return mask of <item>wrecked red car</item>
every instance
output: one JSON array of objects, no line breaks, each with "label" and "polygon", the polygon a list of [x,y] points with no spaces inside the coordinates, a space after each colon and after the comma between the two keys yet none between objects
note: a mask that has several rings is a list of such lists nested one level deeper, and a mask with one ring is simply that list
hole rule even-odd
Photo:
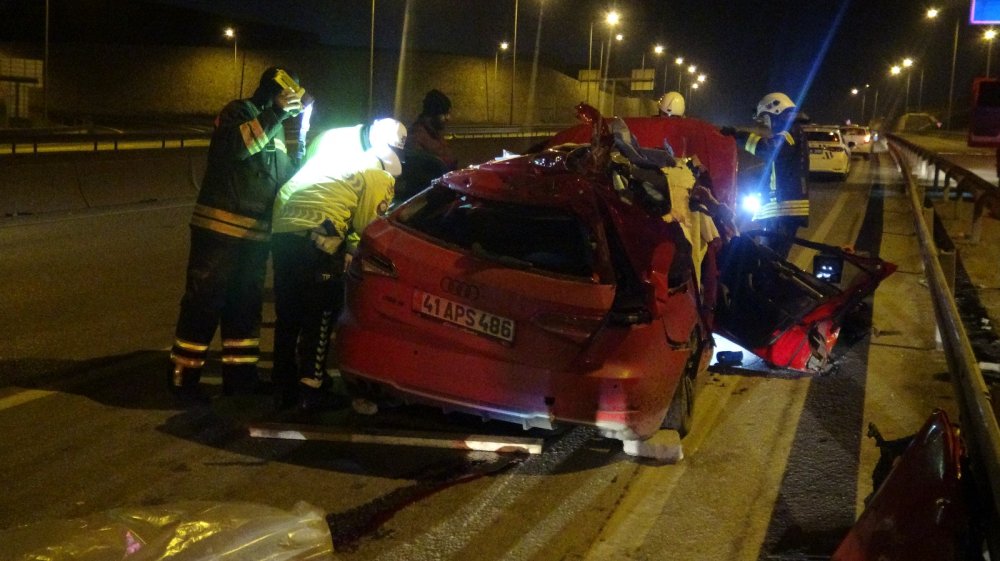
[{"label": "wrecked red car", "polygon": [[596,123],[599,140],[595,145],[574,145],[491,162],[445,175],[380,221],[369,226],[348,274],[346,303],[338,331],[337,346],[342,375],[355,392],[376,396],[388,394],[533,427],[551,428],[562,422],[597,426],[605,436],[626,440],[646,438],[663,426],[686,432],[693,398],[694,379],[710,358],[709,332],[699,315],[698,290],[685,257],[677,249],[685,236],[677,224],[664,222],[661,212],[649,212],[638,198],[650,195],[631,174],[631,164],[617,157],[604,121]]},{"label": "wrecked red car", "polygon": [[[347,276],[346,301],[336,340],[341,373],[351,392],[377,401],[387,398],[426,403],[531,427],[550,428],[563,423],[593,425],[608,437],[626,440],[645,439],[662,427],[688,432],[696,378],[711,359],[712,328],[693,257],[690,232],[671,217],[689,205],[685,194],[677,203],[676,171],[686,169],[682,159],[671,158],[661,139],[643,148],[620,119],[608,121],[583,104],[578,109],[590,132],[585,143],[557,141],[535,153],[497,160],[447,174],[367,228]],[[837,287],[781,261],[748,238],[726,254],[757,265],[748,268],[728,259],[717,314],[713,323],[737,342],[766,343],[746,347],[759,353],[770,344],[791,345],[782,336],[790,332],[807,355],[827,356],[837,331],[810,314],[842,293]],[[698,157],[725,201],[735,198],[735,149],[731,141],[691,119],[673,141],[701,151]],[[792,279],[781,285],[796,305],[788,311],[783,302],[771,303],[782,312],[768,326],[744,320],[744,312],[776,294],[739,288],[772,279]],[[775,365],[798,367],[798,363],[774,355]],[[639,132],[645,126],[632,120]]]}]

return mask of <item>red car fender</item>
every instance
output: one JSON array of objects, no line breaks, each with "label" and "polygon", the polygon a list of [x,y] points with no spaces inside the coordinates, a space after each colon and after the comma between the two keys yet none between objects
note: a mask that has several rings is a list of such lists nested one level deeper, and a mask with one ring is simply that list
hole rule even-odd
[{"label": "red car fender", "polygon": [[964,498],[961,465],[963,450],[957,431],[943,411],[935,410],[908,447],[832,556],[832,561],[947,561],[967,558],[968,507]]}]

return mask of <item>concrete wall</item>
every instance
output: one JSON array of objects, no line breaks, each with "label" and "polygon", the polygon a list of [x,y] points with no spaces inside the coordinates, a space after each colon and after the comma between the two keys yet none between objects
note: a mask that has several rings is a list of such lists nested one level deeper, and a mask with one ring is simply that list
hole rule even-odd
[{"label": "concrete wall", "polygon": [[[269,65],[284,65],[298,73],[302,83],[318,100],[314,122],[317,127],[359,123],[367,117],[369,67],[368,50],[330,49],[267,52],[240,50],[236,61],[232,49],[146,46],[53,45],[50,54],[48,105],[50,117],[69,123],[85,122],[89,119],[168,115],[213,116],[228,101],[239,95],[241,77],[243,98],[253,92],[262,71]],[[494,59],[408,52],[402,69],[397,54],[376,52],[372,106],[376,115],[393,115],[407,123],[418,114],[423,94],[432,87],[446,92],[453,100],[453,122],[457,124],[482,124],[569,123],[574,121],[573,106],[588,97],[583,83],[549,68],[539,68],[534,89],[536,105],[529,107],[529,95],[532,90],[530,58],[518,61],[511,119],[511,73],[510,60],[495,66]],[[655,103],[648,99],[629,98],[619,92],[612,112],[611,93],[599,96],[592,86],[591,104],[597,106],[598,97],[603,97],[602,112],[629,116],[655,113]],[[36,93],[32,99],[33,112],[41,114],[41,95]],[[7,51],[25,52],[8,45]]]}]

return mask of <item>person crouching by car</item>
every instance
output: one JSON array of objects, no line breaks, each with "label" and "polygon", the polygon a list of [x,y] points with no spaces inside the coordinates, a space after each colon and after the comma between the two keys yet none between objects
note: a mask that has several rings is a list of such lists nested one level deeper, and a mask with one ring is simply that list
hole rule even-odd
[{"label": "person crouching by car", "polygon": [[393,198],[395,178],[401,171],[400,151],[406,136],[406,128],[394,119],[379,119],[369,126],[360,125],[327,131],[312,142],[303,167],[280,189],[274,208],[272,247],[276,318],[272,378],[279,407],[299,406],[303,411],[322,408],[329,394],[330,379],[325,374],[331,334],[343,304],[343,274],[366,226],[387,212]]}]

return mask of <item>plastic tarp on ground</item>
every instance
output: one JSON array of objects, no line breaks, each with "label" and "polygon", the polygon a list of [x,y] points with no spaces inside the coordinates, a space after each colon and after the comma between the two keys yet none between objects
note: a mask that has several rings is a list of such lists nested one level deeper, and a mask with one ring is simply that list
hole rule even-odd
[{"label": "plastic tarp on ground", "polygon": [[39,522],[0,531],[0,559],[7,561],[146,561],[160,560],[181,561],[313,561],[334,559],[331,534],[323,512],[301,501],[289,512],[267,506],[247,503],[184,502],[150,507],[121,508],[79,519]]}]

